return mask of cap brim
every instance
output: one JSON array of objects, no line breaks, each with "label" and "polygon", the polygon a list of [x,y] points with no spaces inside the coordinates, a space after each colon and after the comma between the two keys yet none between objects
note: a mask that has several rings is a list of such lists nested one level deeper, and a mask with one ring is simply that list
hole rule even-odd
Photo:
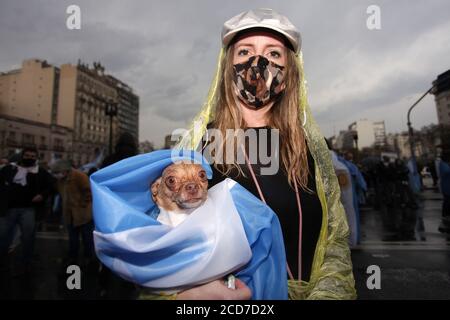
[{"label": "cap brim", "polygon": [[239,32],[250,29],[259,28],[263,28],[275,31],[279,33],[285,37],[289,42],[292,46],[295,52],[298,52],[301,46],[301,40],[300,38],[298,44],[297,42],[290,34],[283,30],[279,28],[269,25],[262,23],[253,23],[255,24],[250,24],[236,28],[226,33],[222,38],[222,42],[224,47],[228,47],[230,43]]}]

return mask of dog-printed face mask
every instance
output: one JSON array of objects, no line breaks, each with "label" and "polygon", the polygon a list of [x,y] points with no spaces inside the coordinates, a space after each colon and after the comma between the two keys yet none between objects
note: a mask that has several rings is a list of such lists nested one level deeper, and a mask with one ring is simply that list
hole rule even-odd
[{"label": "dog-printed face mask", "polygon": [[254,108],[258,109],[266,105],[280,96],[285,87],[283,84],[284,80],[283,66],[278,65],[261,55],[251,56],[246,62],[234,65],[234,81],[236,94],[245,104]]}]

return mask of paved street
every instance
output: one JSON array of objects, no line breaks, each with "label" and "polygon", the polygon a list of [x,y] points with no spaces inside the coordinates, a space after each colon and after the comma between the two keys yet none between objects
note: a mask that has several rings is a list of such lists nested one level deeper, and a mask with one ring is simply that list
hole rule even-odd
[{"label": "paved street", "polygon": [[[422,204],[417,213],[423,216],[424,232],[415,232],[415,239],[404,239],[394,231],[386,229],[382,222],[381,212],[370,208],[363,208],[361,213],[362,233],[362,244],[352,251],[352,256],[359,299],[450,299],[450,238],[438,232],[438,227],[440,220],[442,200],[441,195],[432,189],[427,189],[422,194],[423,199]],[[67,244],[67,235],[54,226],[47,231],[37,233],[37,239],[35,261],[31,278],[21,276],[11,278],[2,272],[1,298],[14,299],[89,299],[112,298],[134,298],[133,289],[117,280],[109,278],[111,291],[110,296],[102,296],[99,280],[94,266],[82,266],[82,289],[69,291],[66,287],[67,276],[62,259],[65,255]],[[365,284],[369,275],[366,271],[369,265],[378,265],[381,270],[381,290],[369,290]]]},{"label": "paved street", "polygon": [[[362,244],[352,251],[352,257],[359,299],[450,299],[450,237],[438,232],[442,207],[442,197],[436,190],[428,189],[422,193],[423,201],[418,213],[423,215],[424,231],[415,233],[416,240],[409,239],[405,240],[396,236],[395,232],[388,231],[383,227],[381,212],[366,208],[361,211]],[[366,273],[367,267],[371,265],[378,265],[381,270],[381,290],[369,290],[366,284],[367,278],[371,275]],[[426,185],[430,186],[429,181],[425,181]]]}]

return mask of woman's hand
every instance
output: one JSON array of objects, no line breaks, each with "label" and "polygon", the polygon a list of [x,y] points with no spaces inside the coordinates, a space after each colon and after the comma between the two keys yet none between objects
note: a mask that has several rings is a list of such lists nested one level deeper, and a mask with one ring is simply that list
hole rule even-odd
[{"label": "woman's hand", "polygon": [[177,295],[177,300],[249,300],[252,294],[250,289],[240,280],[236,278],[236,289],[230,289],[224,284],[222,280],[216,280],[203,285],[192,288],[182,292]]}]

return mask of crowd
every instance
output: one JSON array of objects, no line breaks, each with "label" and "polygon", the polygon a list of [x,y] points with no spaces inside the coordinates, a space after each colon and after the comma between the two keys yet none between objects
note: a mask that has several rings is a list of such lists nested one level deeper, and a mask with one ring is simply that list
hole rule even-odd
[{"label": "crowd", "polygon": [[[31,148],[23,148],[20,156],[12,161],[1,159],[0,167],[0,263],[2,279],[32,274],[36,231],[40,221],[51,221],[64,224],[68,238],[67,255],[61,259],[63,268],[69,265],[76,264],[95,274],[98,282],[98,297],[109,298],[136,297],[136,287],[114,275],[97,260],[94,251],[93,237],[94,223],[92,215],[92,202],[89,177],[97,168],[84,172],[73,167],[69,160],[57,160],[47,168],[38,163],[38,150]],[[406,162],[397,158],[385,156],[379,158],[361,159],[357,163],[353,152],[337,152],[330,149],[331,156],[341,191],[341,202],[345,210],[350,230],[349,245],[353,248],[361,243],[361,207],[370,206],[380,211],[384,226],[402,240],[414,240],[423,228],[422,218],[419,213],[421,184],[421,178],[411,161]],[[439,232],[450,233],[450,151],[444,148],[439,157],[427,169],[443,196],[442,217]],[[138,153],[136,143],[131,135],[125,134],[119,138],[114,154],[105,158],[99,169]],[[20,243],[21,250],[16,250]]]}]

